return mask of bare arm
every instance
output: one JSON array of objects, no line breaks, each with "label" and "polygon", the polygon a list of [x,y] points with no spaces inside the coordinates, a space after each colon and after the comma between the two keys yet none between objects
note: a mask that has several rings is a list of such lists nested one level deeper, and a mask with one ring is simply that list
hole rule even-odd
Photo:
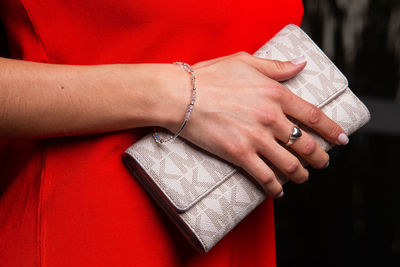
[{"label": "bare arm", "polygon": [[[82,134],[126,129],[145,126],[160,126],[175,132],[182,122],[191,94],[190,76],[179,67],[171,64],[147,64],[79,66],[52,65],[4,59],[0,59],[0,136],[49,136]],[[282,188],[271,169],[261,158],[265,158],[295,182],[300,184],[308,179],[308,172],[295,156],[282,147],[279,142],[287,144],[293,125],[286,117],[292,117],[312,128],[327,140],[336,144],[345,144],[348,140],[341,127],[324,115],[319,109],[296,96],[278,82],[293,77],[304,68],[306,62],[294,63],[259,59],[244,52],[199,63],[193,66],[197,75],[198,98],[190,121],[182,133],[183,137],[203,148],[243,168],[259,182],[270,196],[274,197],[282,195]],[[328,165],[329,156],[308,134],[304,134],[290,147],[314,168],[322,168]]]},{"label": "bare arm", "polygon": [[[37,137],[83,134],[117,130],[147,126],[161,126],[166,127],[184,113],[185,106],[190,96],[190,79],[182,70],[170,64],[154,64],[74,66],[37,63],[0,58],[0,136],[22,136]],[[174,95],[171,88],[175,90]]]}]

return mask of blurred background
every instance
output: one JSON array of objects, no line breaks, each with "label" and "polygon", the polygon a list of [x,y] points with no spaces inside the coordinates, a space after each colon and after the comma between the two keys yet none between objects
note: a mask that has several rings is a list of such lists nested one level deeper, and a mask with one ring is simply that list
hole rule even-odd
[{"label": "blurred background", "polygon": [[[275,211],[278,267],[300,266],[400,266],[400,66],[400,0],[304,0],[304,18],[302,27],[327,54],[348,78],[351,89],[366,103],[372,114],[372,119],[370,123],[351,137],[349,145],[345,147],[335,148],[330,152],[331,157],[330,166],[326,170],[310,172],[310,181],[302,185],[286,184],[284,198],[275,201]],[[7,44],[2,26],[0,29],[0,56],[8,56]]]},{"label": "blurred background", "polygon": [[350,88],[367,104],[372,116],[371,122],[351,137],[349,145],[345,147],[336,147],[330,152],[331,158],[329,167],[322,171],[310,171],[310,181],[302,185],[287,184],[284,189],[285,196],[275,202],[275,211],[278,267],[299,266],[400,266],[400,27],[400,0],[303,0],[304,8],[304,17],[302,27],[343,72],[348,77]]}]

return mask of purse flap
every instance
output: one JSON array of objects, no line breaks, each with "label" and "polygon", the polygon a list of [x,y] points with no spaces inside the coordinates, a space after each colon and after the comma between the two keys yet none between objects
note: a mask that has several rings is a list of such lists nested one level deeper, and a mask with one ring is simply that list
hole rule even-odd
[{"label": "purse flap", "polygon": [[285,27],[255,53],[255,56],[263,58],[285,61],[289,61],[301,56],[306,56],[307,64],[303,71],[298,75],[291,79],[282,83],[287,87],[295,94],[316,106],[321,108],[346,90],[348,86],[348,81],[340,71],[315,43],[314,43],[302,29],[295,25],[290,24]]},{"label": "purse flap", "polygon": [[[178,138],[172,142],[164,144],[159,144],[155,142],[151,134],[149,134],[124,151],[135,159],[137,163],[141,166],[149,177],[141,176],[136,179],[151,179],[151,181],[140,181],[150,183],[163,193],[168,202],[180,213],[185,212],[236,172],[234,166],[204,150],[199,149],[188,142]],[[160,132],[159,135],[164,138],[168,136],[166,133]]]}]

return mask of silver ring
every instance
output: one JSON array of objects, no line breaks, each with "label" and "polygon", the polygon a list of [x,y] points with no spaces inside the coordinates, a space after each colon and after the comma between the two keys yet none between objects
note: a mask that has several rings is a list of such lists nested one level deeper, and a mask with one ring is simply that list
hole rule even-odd
[{"label": "silver ring", "polygon": [[289,140],[287,144],[289,146],[293,144],[298,138],[302,136],[302,132],[297,126],[293,126],[293,128],[292,132],[289,137]]}]

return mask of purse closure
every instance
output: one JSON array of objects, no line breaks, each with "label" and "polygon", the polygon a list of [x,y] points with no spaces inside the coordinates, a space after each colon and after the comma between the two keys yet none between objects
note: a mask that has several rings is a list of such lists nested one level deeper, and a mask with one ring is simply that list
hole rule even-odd
[{"label": "purse closure", "polygon": [[295,94],[314,105],[321,108],[344,92],[348,86],[348,82],[346,78],[341,72],[315,43],[311,39],[303,30],[296,25],[289,24],[279,32],[269,41],[257,51],[254,55],[263,58],[285,61],[289,61],[298,57],[305,56],[307,63],[306,67],[296,76],[289,80],[282,83],[287,87]]}]

